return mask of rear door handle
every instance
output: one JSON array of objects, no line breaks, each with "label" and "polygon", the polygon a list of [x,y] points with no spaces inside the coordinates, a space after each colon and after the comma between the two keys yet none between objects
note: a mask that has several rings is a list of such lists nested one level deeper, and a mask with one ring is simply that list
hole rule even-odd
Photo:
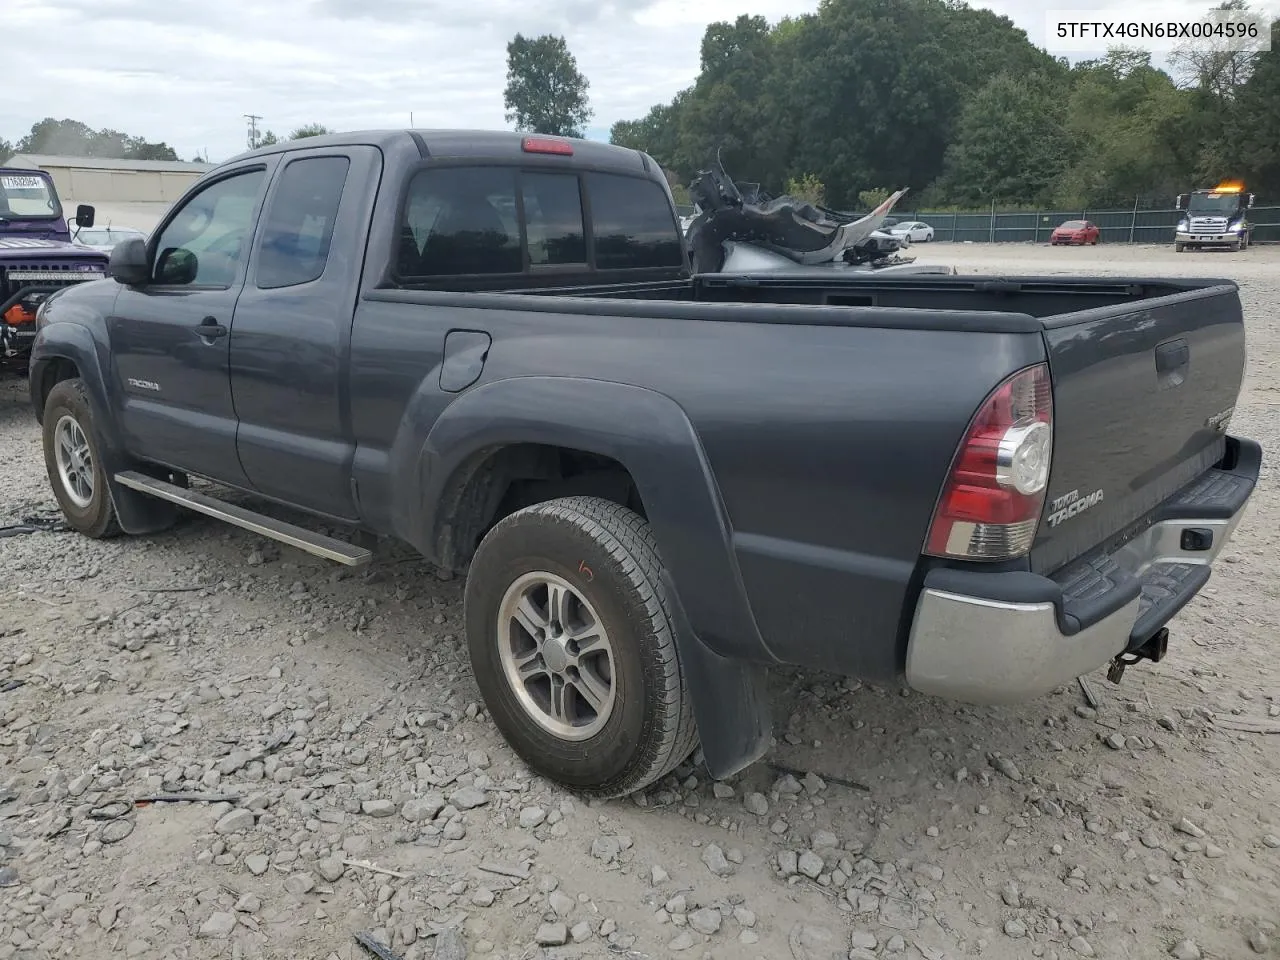
[{"label": "rear door handle", "polygon": [[196,328],[197,335],[204,339],[211,340],[224,336],[228,333],[228,329],[219,323],[215,317],[211,316],[205,316]]}]

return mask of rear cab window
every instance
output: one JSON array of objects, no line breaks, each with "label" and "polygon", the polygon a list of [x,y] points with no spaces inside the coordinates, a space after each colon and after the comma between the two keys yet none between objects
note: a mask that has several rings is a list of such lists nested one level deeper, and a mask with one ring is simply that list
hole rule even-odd
[{"label": "rear cab window", "polygon": [[327,157],[307,157],[291,160],[280,175],[278,185],[269,203],[257,265],[256,284],[259,289],[276,289],[300,285],[319,279],[326,268],[339,205],[350,164],[349,158],[342,156]]},{"label": "rear cab window", "polygon": [[656,182],[622,175],[588,172],[585,177],[590,198],[594,231],[596,265],[599,270],[678,267],[684,262],[680,230],[672,222],[665,193]]},{"label": "rear cab window", "polygon": [[565,283],[565,275],[622,274],[639,270],[682,271],[685,265],[680,230],[662,186],[643,177],[592,171],[553,170],[495,166],[432,166],[417,172],[410,181],[396,241],[394,279],[402,285],[458,287],[449,280],[473,277],[487,287],[529,285],[540,275],[555,275],[555,283]]}]

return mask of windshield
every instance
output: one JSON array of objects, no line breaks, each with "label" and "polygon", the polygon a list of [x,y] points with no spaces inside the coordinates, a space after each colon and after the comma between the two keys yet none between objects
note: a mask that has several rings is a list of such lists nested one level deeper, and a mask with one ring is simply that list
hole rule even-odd
[{"label": "windshield", "polygon": [[53,218],[61,216],[60,204],[50,181],[44,177],[33,173],[7,173],[0,173],[0,217],[17,218]]},{"label": "windshield", "polygon": [[1240,193],[1223,193],[1221,194],[1192,194],[1189,203],[1188,212],[1195,214],[1211,214],[1228,215],[1237,211],[1240,200]]},{"label": "windshield", "polygon": [[1076,220],[1064,222],[1061,226],[1062,229],[1071,229],[1075,230],[1084,229],[1085,225],[1083,221]]}]

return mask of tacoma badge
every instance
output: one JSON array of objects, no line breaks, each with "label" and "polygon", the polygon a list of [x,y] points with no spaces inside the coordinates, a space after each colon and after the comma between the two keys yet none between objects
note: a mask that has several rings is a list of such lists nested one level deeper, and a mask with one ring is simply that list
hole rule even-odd
[{"label": "tacoma badge", "polygon": [[1062,496],[1055,498],[1051,503],[1051,512],[1047,520],[1049,527],[1055,527],[1065,520],[1072,518],[1101,502],[1104,497],[1103,489],[1099,489],[1081,498],[1078,490],[1074,490]]}]

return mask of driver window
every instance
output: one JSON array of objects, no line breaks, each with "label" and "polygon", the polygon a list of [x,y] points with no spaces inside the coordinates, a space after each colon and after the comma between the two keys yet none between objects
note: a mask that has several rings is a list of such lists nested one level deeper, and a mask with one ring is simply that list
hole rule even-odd
[{"label": "driver window", "polygon": [[228,287],[235,281],[241,259],[247,254],[254,221],[254,211],[266,172],[258,168],[214,183],[191,198],[164,229],[157,242],[153,277],[157,284]]}]

